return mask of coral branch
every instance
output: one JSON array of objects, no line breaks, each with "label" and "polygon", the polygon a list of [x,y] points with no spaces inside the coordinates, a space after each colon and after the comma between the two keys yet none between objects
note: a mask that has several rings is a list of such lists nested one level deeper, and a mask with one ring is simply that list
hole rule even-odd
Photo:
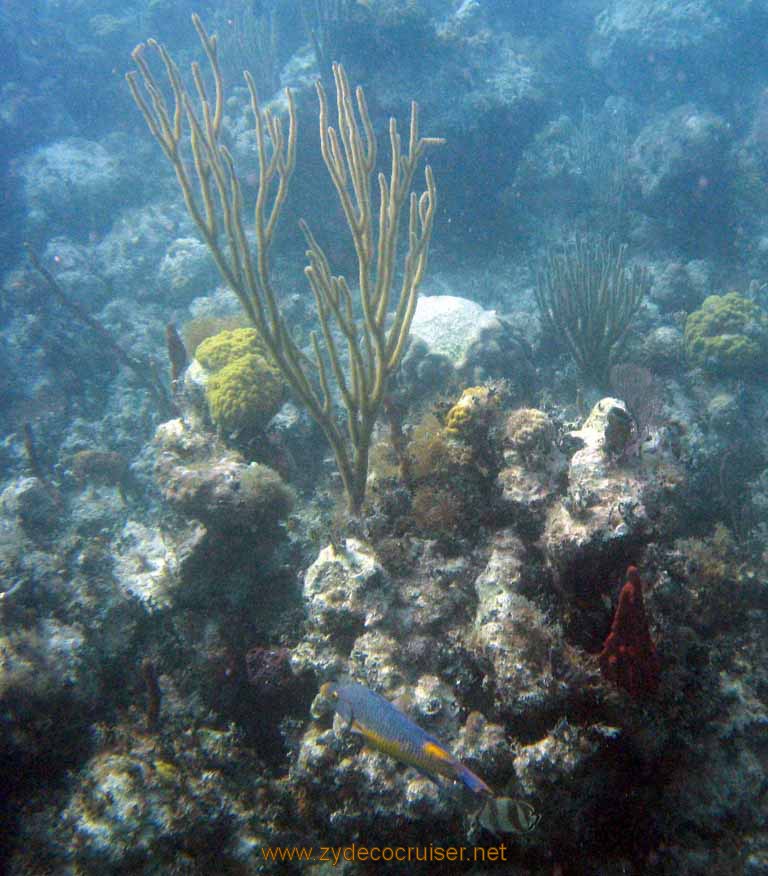
[{"label": "coral branch", "polygon": [[[425,167],[426,189],[419,195],[409,190],[426,148],[444,141],[419,135],[417,105],[412,103],[409,133],[405,148],[394,120],[390,120],[390,175],[378,174],[379,203],[376,211],[372,187],[376,156],[376,140],[361,87],[352,92],[342,66],[332,65],[336,95],[337,126],[333,127],[325,89],[318,83],[321,154],[337,193],[352,237],[358,262],[356,303],[345,277],[333,275],[326,254],[305,222],[299,223],[307,241],[309,265],[304,269],[315,299],[320,332],[312,335],[312,356],[299,347],[285,321],[270,276],[269,250],[295,162],[297,115],[292,93],[287,90],[288,128],[286,136],[281,120],[259,102],[252,76],[244,74],[250,94],[259,167],[258,191],[254,211],[255,259],[246,238],[242,189],[220,126],[224,107],[223,86],[215,36],[209,36],[198,17],[192,16],[216,87],[211,99],[207,96],[199,67],[193,66],[197,98],[185,88],[178,68],[164,46],[152,41],[133,50],[137,70],[126,76],[131,93],[150,130],[173,167],[189,213],[203,237],[225,282],[233,289],[287,383],[323,431],[332,448],[352,513],[359,513],[365,493],[371,435],[384,398],[387,382],[402,358],[426,264],[436,204],[436,190],[430,166]],[[149,48],[161,56],[173,96],[172,112],[148,64]],[[401,215],[408,221],[403,268],[397,271]],[[334,382],[347,414],[343,424],[336,419]],[[184,147],[192,153],[191,165],[181,157]],[[347,363],[339,346],[339,334],[346,349]]]},{"label": "coral branch", "polygon": [[141,672],[146,692],[146,707],[145,712],[146,730],[150,733],[156,732],[159,726],[162,696],[155,663],[149,658],[145,658],[141,665]]},{"label": "coral branch", "polygon": [[69,295],[42,263],[33,249],[27,243],[26,251],[33,266],[45,281],[49,290],[56,300],[96,334],[104,346],[111,351],[117,361],[131,370],[141,385],[148,391],[159,410],[166,416],[178,416],[178,411],[161,381],[157,376],[153,362],[134,355],[123,348],[106,328],[92,316],[73,298]]}]

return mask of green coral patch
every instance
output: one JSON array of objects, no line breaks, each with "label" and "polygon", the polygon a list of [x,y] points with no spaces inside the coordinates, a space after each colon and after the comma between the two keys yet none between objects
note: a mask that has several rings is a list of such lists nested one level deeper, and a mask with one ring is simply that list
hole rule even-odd
[{"label": "green coral patch", "polygon": [[209,375],[206,387],[206,395],[212,421],[226,433],[253,433],[261,430],[280,408],[285,394],[285,383],[279,370],[269,356],[257,331],[250,326],[222,331],[204,340],[197,348],[195,357]]},{"label": "green coral patch", "polygon": [[713,295],[705,299],[701,308],[688,316],[684,336],[685,351],[689,363],[715,374],[746,376],[752,371],[764,367],[768,359],[768,318],[758,305],[735,292],[721,296]]},{"label": "green coral patch", "polygon": [[266,357],[266,350],[256,329],[248,327],[225,330],[205,339],[197,348],[195,352],[195,358],[208,372],[217,372],[235,360],[247,354],[255,354],[262,357]]},{"label": "green coral patch", "polygon": [[206,391],[211,417],[215,424],[226,432],[249,432],[261,430],[280,408],[284,393],[284,384],[279,371],[262,356],[252,353],[245,353],[222,367],[210,376]]}]

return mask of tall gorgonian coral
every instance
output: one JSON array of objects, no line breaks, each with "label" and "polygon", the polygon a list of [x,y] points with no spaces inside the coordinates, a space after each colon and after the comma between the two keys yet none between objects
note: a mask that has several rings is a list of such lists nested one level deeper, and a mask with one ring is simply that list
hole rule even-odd
[{"label": "tall gorgonian coral", "polygon": [[627,331],[650,286],[650,276],[644,268],[635,265],[630,271],[625,266],[626,245],[619,245],[612,239],[578,239],[559,250],[551,250],[538,274],[534,293],[543,324],[569,352],[583,375],[603,388],[607,387],[609,374],[616,347]]},{"label": "tall gorgonian coral", "polygon": [[[244,71],[254,117],[259,171],[258,191],[254,211],[255,253],[251,253],[246,236],[242,190],[231,153],[222,141],[224,94],[215,36],[209,36],[197,16],[192,16],[214,80],[214,94],[210,96],[198,64],[191,65],[196,98],[185,88],[179,69],[165,48],[153,40],[132,52],[138,71],[127,75],[130,90],[150,130],[173,167],[187,207],[227,284],[232,288],[286,382],[320,426],[331,445],[353,514],[360,510],[365,494],[371,438],[389,378],[402,358],[426,264],[436,202],[436,191],[430,166],[425,167],[426,190],[419,196],[409,190],[425,148],[442,140],[419,137],[417,105],[412,103],[409,136],[405,153],[395,120],[390,118],[389,133],[391,160],[389,177],[378,173],[379,205],[374,211],[370,182],[376,163],[376,140],[361,87],[352,95],[344,70],[337,64],[332,68],[336,87],[337,128],[330,126],[328,103],[322,83],[317,83],[321,150],[351,233],[358,262],[357,293],[354,297],[344,276],[333,276],[327,257],[305,222],[300,223],[308,245],[309,265],[304,269],[315,297],[321,335],[312,334],[312,355],[301,350],[282,314],[271,279],[269,251],[295,162],[297,118],[292,94],[287,92],[289,122],[287,138],[280,119],[260,105],[252,76]],[[171,110],[146,58],[147,46],[159,53],[174,98]],[[394,292],[400,222],[407,201],[407,245],[398,292]],[[346,413],[345,426],[337,420],[331,381],[335,383]],[[346,360],[339,351],[339,336],[346,349]]]}]

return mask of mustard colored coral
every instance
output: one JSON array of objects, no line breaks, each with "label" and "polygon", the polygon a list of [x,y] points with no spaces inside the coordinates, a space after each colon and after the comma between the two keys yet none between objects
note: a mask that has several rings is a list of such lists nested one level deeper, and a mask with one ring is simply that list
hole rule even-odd
[{"label": "mustard colored coral", "polygon": [[491,408],[495,406],[495,396],[488,387],[479,386],[469,388],[464,390],[459,400],[448,412],[445,419],[445,431],[451,438],[465,438],[486,419]]},{"label": "mustard colored coral", "polygon": [[212,421],[225,432],[247,433],[261,430],[278,410],[284,397],[285,385],[279,370],[267,357],[262,343],[255,329],[250,327],[223,331],[203,341],[196,350],[196,359],[210,374],[206,388],[206,395]]},{"label": "mustard colored coral", "polygon": [[280,372],[263,357],[252,353],[248,353],[237,358],[210,376],[206,391],[211,417],[215,424],[226,432],[252,432],[263,428],[279,409],[283,396],[284,386]]},{"label": "mustard colored coral", "polygon": [[195,358],[208,372],[216,372],[239,357],[249,353],[265,356],[265,348],[255,328],[243,327],[230,330],[225,330],[206,338],[197,348],[195,352]]},{"label": "mustard colored coral", "polygon": [[715,374],[746,376],[752,371],[764,368],[768,360],[768,318],[758,305],[735,292],[721,296],[713,295],[705,299],[701,308],[688,316],[684,334],[684,346],[688,362]]}]

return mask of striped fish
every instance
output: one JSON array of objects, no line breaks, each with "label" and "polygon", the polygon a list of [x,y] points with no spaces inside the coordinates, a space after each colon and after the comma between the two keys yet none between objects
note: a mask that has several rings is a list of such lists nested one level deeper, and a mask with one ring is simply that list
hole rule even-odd
[{"label": "striped fish", "polygon": [[507,797],[501,797],[488,799],[477,816],[479,822],[484,828],[497,835],[508,833],[514,833],[523,834],[532,832],[537,826],[541,819],[541,815],[537,813],[531,804],[523,800]]},{"label": "striped fish", "polygon": [[321,687],[321,695],[334,703],[336,712],[351,730],[362,735],[366,743],[401,762],[414,766],[434,781],[438,775],[461,782],[475,794],[485,797],[493,797],[493,792],[487,784],[447,750],[444,745],[407,717],[389,701],[362,685],[355,683],[338,684],[328,683]]}]

